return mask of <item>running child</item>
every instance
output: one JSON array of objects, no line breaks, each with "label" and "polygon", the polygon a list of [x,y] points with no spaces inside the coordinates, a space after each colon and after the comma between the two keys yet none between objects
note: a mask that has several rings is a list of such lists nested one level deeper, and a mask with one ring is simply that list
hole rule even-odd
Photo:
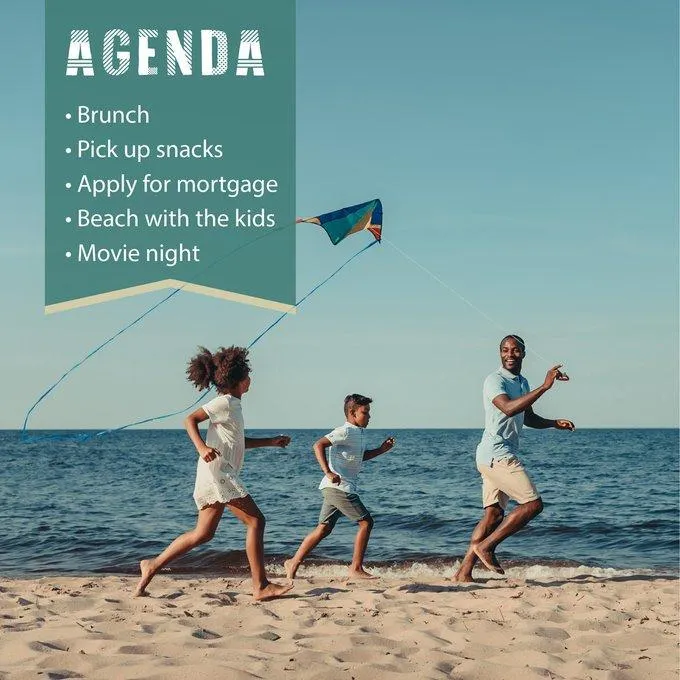
[{"label": "running child", "polygon": [[[260,447],[286,447],[291,439],[287,436],[255,439],[245,436],[241,404],[241,399],[251,386],[248,349],[232,346],[212,353],[204,348],[190,361],[187,370],[188,379],[201,391],[213,384],[219,395],[192,413],[183,422],[198,455],[196,479],[193,497],[198,509],[196,528],[179,536],[157,557],[140,561],[141,577],[134,594],[138,596],[145,595],[147,586],[155,574],[170,562],[198,546],[212,539],[226,506],[246,527],[246,551],[252,578],[254,599],[261,600],[276,598],[289,591],[291,587],[270,582],[265,574],[263,540],[266,519],[239,478],[243,463],[245,449]],[[210,420],[205,442],[201,435],[198,424]]]},{"label": "running child", "polygon": [[346,396],[344,404],[345,423],[314,443],[314,453],[325,476],[319,486],[323,495],[323,503],[320,513],[318,526],[304,538],[295,555],[283,563],[288,579],[293,580],[300,565],[307,555],[331,532],[342,514],[358,524],[352,562],[349,568],[350,578],[374,578],[363,567],[363,560],[374,521],[358,495],[357,478],[364,460],[369,460],[389,451],[394,445],[394,438],[388,438],[376,449],[366,449],[365,430],[370,419],[370,405],[373,399],[357,394]]}]

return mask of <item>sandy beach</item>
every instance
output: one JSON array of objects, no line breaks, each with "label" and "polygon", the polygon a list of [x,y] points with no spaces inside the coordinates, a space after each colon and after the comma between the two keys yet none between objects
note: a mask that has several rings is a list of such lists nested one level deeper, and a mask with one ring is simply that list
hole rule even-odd
[{"label": "sandy beach", "polygon": [[672,578],[637,576],[600,577],[583,575],[541,581],[530,578],[487,579],[482,571],[478,583],[461,585],[446,581],[439,575],[387,574],[373,581],[345,582],[339,569],[335,577],[306,574],[303,566],[289,598],[263,603],[252,603],[248,579],[157,576],[146,598],[131,597],[136,580],[132,576],[0,578],[1,631],[0,636],[0,679],[67,678],[120,679],[229,678],[278,678],[379,680],[394,678],[452,678],[500,680],[539,678],[594,680],[659,680],[678,678],[678,582]]}]

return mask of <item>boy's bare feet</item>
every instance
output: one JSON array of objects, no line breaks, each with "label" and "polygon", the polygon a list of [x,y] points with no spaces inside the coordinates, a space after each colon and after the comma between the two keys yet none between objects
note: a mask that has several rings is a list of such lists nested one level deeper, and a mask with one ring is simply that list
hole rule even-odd
[{"label": "boy's bare feet", "polygon": [[479,559],[484,565],[489,570],[499,574],[503,574],[505,573],[503,569],[492,551],[484,548],[482,544],[473,545],[473,550]]},{"label": "boy's bare feet", "polygon": [[349,575],[349,578],[366,579],[364,580],[372,579],[376,579],[377,577],[364,570],[363,567],[356,569],[350,567],[348,571]]},{"label": "boy's bare feet", "polygon": [[146,591],[146,587],[153,577],[155,573],[153,569],[153,560],[140,560],[140,566],[141,576],[134,593],[136,597],[148,595]]},{"label": "boy's bare feet", "polygon": [[293,588],[293,584],[283,585],[270,582],[268,582],[265,586],[261,588],[253,590],[253,598],[257,601],[264,601],[274,599],[283,596]]},{"label": "boy's bare feet", "polygon": [[286,574],[287,578],[292,581],[295,578],[297,570],[299,566],[294,564],[293,559],[288,560],[284,561],[284,567]]}]

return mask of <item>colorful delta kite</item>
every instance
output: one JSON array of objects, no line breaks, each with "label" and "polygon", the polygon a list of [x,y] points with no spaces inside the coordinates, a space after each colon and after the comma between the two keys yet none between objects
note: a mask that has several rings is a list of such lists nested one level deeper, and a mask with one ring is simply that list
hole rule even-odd
[{"label": "colorful delta kite", "polygon": [[298,219],[297,223],[305,222],[317,224],[325,230],[334,246],[348,236],[363,230],[367,230],[372,233],[376,240],[380,243],[381,237],[383,213],[381,200],[376,199],[367,202],[345,208],[318,216]]}]

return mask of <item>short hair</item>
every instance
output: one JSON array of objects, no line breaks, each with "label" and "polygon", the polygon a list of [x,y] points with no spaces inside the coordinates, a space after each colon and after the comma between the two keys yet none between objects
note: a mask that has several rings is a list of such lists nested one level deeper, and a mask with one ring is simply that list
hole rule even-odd
[{"label": "short hair", "polygon": [[500,342],[499,349],[501,349],[505,341],[511,339],[515,340],[522,350],[526,352],[526,346],[524,340],[519,336],[515,334],[509,334],[504,337]]},{"label": "short hair", "polygon": [[350,412],[356,409],[357,407],[369,405],[372,401],[372,399],[368,397],[359,394],[353,393],[345,397],[344,404],[344,410],[345,416],[348,416]]}]

